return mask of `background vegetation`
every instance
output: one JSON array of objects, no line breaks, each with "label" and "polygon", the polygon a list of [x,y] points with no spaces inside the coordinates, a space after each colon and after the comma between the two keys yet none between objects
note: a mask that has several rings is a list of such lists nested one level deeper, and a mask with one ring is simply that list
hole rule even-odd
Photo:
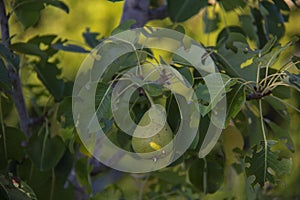
[{"label": "background vegetation", "polygon": [[[6,1],[0,0],[1,14],[0,75],[0,121],[1,125],[0,138],[0,199],[251,199],[298,199],[300,195],[300,161],[299,90],[300,86],[299,63],[299,43],[295,36],[300,33],[298,24],[300,12],[296,1],[271,0],[255,1],[231,0],[209,1],[176,0],[152,1],[149,7],[146,3],[146,10],[152,9],[154,14],[143,21],[136,14],[136,24],[127,21],[132,11],[145,12],[140,10],[145,5],[130,7],[130,3],[139,1],[126,1],[128,7],[124,10],[124,1],[91,0],[86,2],[66,0],[62,2],[54,0],[20,0]],[[202,101],[198,104],[208,112],[203,112],[198,137],[185,155],[168,168],[147,174],[128,174],[111,169],[96,161],[86,150],[79,139],[72,119],[71,106],[72,85],[79,67],[88,52],[103,39],[109,37],[114,29],[121,30],[144,25],[164,27],[182,31],[193,38],[204,46],[229,84],[225,88],[229,105],[227,125],[214,148],[204,159],[198,157],[198,152],[202,145],[205,132],[205,125],[210,119],[210,111],[207,100],[203,91],[207,90],[201,76],[193,72],[187,63],[181,63],[173,57],[164,59],[190,81]],[[107,132],[118,133],[111,139],[116,143],[133,151],[130,147],[131,138],[124,138],[115,126],[111,125]],[[138,121],[148,104],[147,98],[141,96],[132,116]],[[169,104],[175,104],[167,92],[148,89],[157,99],[166,98]],[[176,130],[177,118],[167,118],[171,128]],[[109,89],[108,83],[103,81],[103,88]],[[130,65],[131,60],[125,59],[124,64]],[[99,98],[104,98],[100,88]],[[150,56],[144,60],[153,61]],[[112,116],[106,118],[113,121]],[[172,115],[178,117],[178,112]]]}]

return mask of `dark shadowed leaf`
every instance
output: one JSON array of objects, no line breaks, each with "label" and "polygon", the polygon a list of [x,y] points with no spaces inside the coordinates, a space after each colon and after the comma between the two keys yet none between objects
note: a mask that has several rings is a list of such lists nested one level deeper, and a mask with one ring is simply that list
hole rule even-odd
[{"label": "dark shadowed leaf", "polygon": [[254,22],[254,18],[251,13],[250,15],[239,15],[239,20],[241,24],[241,26],[244,31],[250,39],[258,42],[258,39],[256,34],[256,30],[257,29],[253,28]]},{"label": "dark shadowed leaf", "polygon": [[43,59],[47,59],[48,55],[43,51],[36,45],[35,44],[27,43],[19,42],[21,43],[15,43],[10,46],[10,48],[14,51],[15,51],[26,54],[38,56],[42,58]]},{"label": "dark shadowed leaf", "polygon": [[8,71],[2,59],[0,57],[0,87],[10,92],[11,90],[11,82],[8,75]]},{"label": "dark shadowed leaf", "polygon": [[[190,168],[188,173],[190,182],[199,190],[202,191],[207,190],[204,192],[212,193],[216,192],[220,187],[223,182],[224,178],[224,169],[222,165],[217,161],[211,158],[207,158],[206,163],[205,163],[203,159],[196,160],[192,165]],[[206,181],[203,180],[206,179]]]},{"label": "dark shadowed leaf", "polygon": [[74,124],[72,110],[72,97],[66,97],[60,102],[57,114],[57,119],[61,124],[61,126],[65,128],[66,127],[74,127]]},{"label": "dark shadowed leaf", "polygon": [[244,85],[238,84],[237,84],[233,86],[230,92],[226,94],[227,102],[227,112],[226,123],[226,127],[229,123],[231,118],[235,118],[236,116],[240,111],[244,105],[246,101],[245,89]]},{"label": "dark shadowed leaf", "polygon": [[265,27],[266,35],[270,35],[277,36],[277,38],[281,38],[284,34],[285,33],[284,18],[280,11],[276,5],[271,3],[267,1],[262,1],[260,5],[260,10],[264,17],[265,23]]},{"label": "dark shadowed leaf", "polygon": [[18,166],[18,173],[23,180],[34,190],[36,194],[38,199],[43,199],[47,200],[52,195],[53,199],[74,199],[74,193],[72,184],[66,184],[66,179],[69,174],[71,169],[73,165],[73,161],[70,157],[71,154],[65,153],[61,160],[54,169],[46,171],[41,171],[35,167],[29,159],[25,160],[22,164]]},{"label": "dark shadowed leaf", "polygon": [[203,0],[199,1],[191,0],[180,1],[176,0],[167,0],[167,4],[168,12],[169,16],[173,22],[181,22],[185,21],[195,15],[203,8],[208,4],[207,0]]},{"label": "dark shadowed leaf", "polygon": [[82,35],[84,39],[86,44],[90,46],[91,48],[95,48],[100,42],[101,41],[96,38],[101,34],[97,32],[90,32],[90,30],[88,27],[85,32],[82,33]]},{"label": "dark shadowed leaf", "polygon": [[129,30],[132,25],[136,22],[135,20],[131,19],[132,20],[128,20],[122,23],[112,31],[111,35],[115,35],[124,31]]},{"label": "dark shadowed leaf", "polygon": [[29,141],[28,144],[27,148],[27,152],[30,158],[37,168],[41,170],[41,171],[45,171],[50,169],[56,166],[62,157],[65,151],[65,147],[64,143],[60,137],[56,136],[52,138],[50,138],[48,134],[44,133],[43,134],[37,135],[37,134],[32,136]]},{"label": "dark shadowed leaf", "polygon": [[40,13],[44,8],[44,4],[40,1],[35,1],[37,0],[32,1],[22,0],[18,0],[13,7],[14,9],[14,13],[16,14],[17,18],[19,21],[23,26],[26,29],[36,24],[40,17]]},{"label": "dark shadowed leaf", "polygon": [[7,176],[1,175],[0,176],[0,199],[7,200],[37,200],[37,198],[35,194],[31,188],[23,181],[18,178],[19,177],[14,177],[10,175],[5,175]]},{"label": "dark shadowed leaf", "polygon": [[284,77],[283,81],[299,91],[300,91],[300,74],[294,74],[290,73],[287,71],[285,71],[286,77]]},{"label": "dark shadowed leaf", "polygon": [[15,54],[10,51],[10,49],[6,48],[1,42],[0,44],[0,57],[2,57],[5,61],[6,62],[10,63],[11,64],[17,69],[18,69],[20,60],[18,55]]},{"label": "dark shadowed leaf", "polygon": [[246,160],[250,165],[250,167],[248,167],[246,171],[248,176],[253,175],[255,176],[255,180],[253,183],[254,186],[257,182],[258,183],[262,186],[264,186],[265,182],[268,181],[272,183],[276,183],[275,175],[278,177],[282,176],[282,175],[290,173],[292,165],[292,161],[290,159],[286,159],[284,158],[280,159],[278,155],[280,153],[271,151],[271,147],[277,143],[277,142],[272,140],[271,142],[269,139],[268,144],[266,151],[263,145],[260,149],[257,145],[254,149],[254,151],[252,157],[247,157]]},{"label": "dark shadowed leaf", "polygon": [[4,133],[1,127],[0,132],[0,169],[4,169],[6,166],[9,160],[14,160],[21,161],[24,156],[24,149],[22,146],[22,142],[25,142],[26,139],[23,133],[18,129],[11,127],[4,127]]},{"label": "dark shadowed leaf", "polygon": [[299,69],[300,71],[300,57],[294,55],[291,59],[293,63],[294,63],[298,70]]},{"label": "dark shadowed leaf", "polygon": [[70,52],[81,53],[89,53],[89,51],[80,46],[72,44],[65,44],[65,45],[61,43],[55,43],[57,44],[53,44],[52,47],[53,48],[59,50],[61,50]]},{"label": "dark shadowed leaf", "polygon": [[108,85],[102,82],[99,82],[97,86],[95,98],[95,107],[97,115],[97,116],[99,120],[105,118],[109,119],[112,117],[111,104],[111,96],[112,88]]},{"label": "dark shadowed leaf", "polygon": [[61,71],[62,70],[58,69],[55,63],[45,63],[39,62],[41,63],[37,63],[35,69],[38,75],[38,77],[42,82],[51,94],[52,94],[56,101],[60,101],[62,98],[64,90],[64,82],[62,79],[56,78],[60,75]]},{"label": "dark shadowed leaf", "polygon": [[221,0],[220,2],[225,10],[227,11],[231,11],[237,8],[242,8],[246,6],[246,2],[242,0]]},{"label": "dark shadowed leaf", "polygon": [[51,5],[60,9],[66,12],[67,13],[69,13],[69,9],[68,7],[64,2],[55,0],[41,0],[48,5]]},{"label": "dark shadowed leaf", "polygon": [[218,29],[220,21],[220,17],[218,13],[213,10],[213,12],[212,10],[213,14],[207,12],[212,12],[210,10],[206,9],[203,14],[202,17],[205,25],[204,27],[204,31],[205,33],[209,33],[214,31]]}]

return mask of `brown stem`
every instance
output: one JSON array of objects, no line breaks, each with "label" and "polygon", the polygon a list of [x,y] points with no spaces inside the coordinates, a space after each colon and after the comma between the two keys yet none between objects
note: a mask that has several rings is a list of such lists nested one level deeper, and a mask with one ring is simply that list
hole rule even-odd
[{"label": "brown stem", "polygon": [[[12,94],[13,100],[17,110],[19,116],[20,124],[21,129],[28,138],[30,135],[30,130],[29,128],[30,120],[27,108],[26,107],[24,96],[23,94],[21,82],[18,70],[17,71],[18,66],[14,66],[10,63],[7,64],[8,71],[8,75],[11,81],[12,85]],[[6,11],[5,6],[3,0],[0,0],[0,21],[1,25],[2,41],[3,45],[7,48],[9,48],[10,42],[10,38],[8,20],[8,15],[6,15]]]}]

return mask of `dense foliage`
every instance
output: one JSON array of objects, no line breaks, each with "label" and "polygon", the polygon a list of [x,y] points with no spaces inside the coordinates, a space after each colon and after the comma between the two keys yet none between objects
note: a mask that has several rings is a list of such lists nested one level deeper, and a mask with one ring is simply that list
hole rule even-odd
[{"label": "dense foliage", "polygon": [[[221,74],[226,94],[209,95],[205,80],[191,65],[183,59],[171,54],[157,55],[154,49],[143,49],[124,55],[113,61],[99,82],[95,98],[98,118],[106,134],[113,143],[129,151],[144,151],[141,146],[144,141],[134,140],[120,130],[113,117],[110,104],[111,91],[120,74],[137,65],[147,63],[168,65],[178,71],[189,83],[197,94],[201,118],[197,135],[186,153],[165,169],[143,174],[131,174],[120,172],[105,166],[94,159],[78,137],[72,115],[72,90],[74,81],[62,78],[58,52],[88,53],[105,39],[97,32],[91,32],[88,28],[82,35],[87,45],[77,45],[57,35],[33,35],[29,40],[14,42],[14,35],[9,35],[9,30],[12,25],[8,19],[13,14],[25,30],[36,25],[43,10],[51,6],[69,13],[69,7],[63,2],[56,0],[15,0],[7,3],[0,0],[2,41],[0,45],[0,189],[0,199],[157,199],[170,199],[178,197],[182,199],[262,199],[278,197],[294,198],[293,194],[280,193],[293,168],[293,154],[299,154],[290,135],[290,125],[300,127],[289,115],[300,112],[295,97],[300,89],[300,58],[293,54],[298,38],[290,37],[288,42],[281,44],[285,33],[285,24],[298,8],[295,0],[288,5],[284,0],[246,1],[242,0],[198,1],[191,0],[179,1],[174,0],[160,1],[151,1],[151,7],[165,6],[172,24],[168,28],[186,33],[184,22],[191,19],[196,15],[201,15],[204,24],[203,29],[206,34],[218,33],[213,46],[205,46],[206,56],[210,56],[214,61]],[[130,102],[132,119],[138,124],[154,101],[164,106],[167,114],[168,134],[176,133],[180,120],[180,111],[172,93],[167,89],[154,84],[147,84],[135,91]],[[205,139],[213,108],[223,97],[227,100],[226,124],[220,137],[209,141]],[[129,19],[113,30],[112,35],[131,28],[135,21]],[[225,16],[226,12],[239,16],[237,25],[227,25]],[[18,115],[20,119],[14,127],[6,123]],[[203,154],[198,154],[204,145],[212,151]],[[25,76],[36,77],[33,81],[22,82]],[[186,96],[185,91],[179,88],[175,91],[178,95]],[[205,63],[205,58],[201,54],[198,59]],[[122,46],[112,45],[110,51]],[[25,94],[31,97],[23,99]]]}]

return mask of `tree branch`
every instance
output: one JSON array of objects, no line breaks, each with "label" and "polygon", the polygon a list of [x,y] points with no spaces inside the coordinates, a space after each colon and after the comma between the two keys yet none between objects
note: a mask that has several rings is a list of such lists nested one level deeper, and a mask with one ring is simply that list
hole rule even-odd
[{"label": "tree branch", "polygon": [[[23,131],[27,138],[29,137],[30,133],[29,125],[31,120],[30,120],[27,108],[26,107],[24,96],[23,94],[21,82],[18,70],[17,69],[18,66],[14,66],[10,63],[7,64],[8,71],[8,75],[11,81],[12,85],[12,94],[13,100],[17,110],[19,116],[20,126],[22,131]],[[2,41],[3,45],[7,48],[9,48],[10,42],[10,38],[8,20],[8,15],[6,15],[6,11],[5,6],[3,0],[0,0],[0,21],[1,25]]]},{"label": "tree branch", "polygon": [[128,20],[132,19],[136,20],[136,21],[135,25],[134,23],[131,28],[137,28],[142,27],[150,20],[159,19],[163,19],[168,16],[167,15],[167,10],[166,6],[162,6],[158,8],[155,8],[151,9],[150,6],[150,1],[148,0],[126,0],[124,5],[123,14],[121,19],[121,23]]}]

